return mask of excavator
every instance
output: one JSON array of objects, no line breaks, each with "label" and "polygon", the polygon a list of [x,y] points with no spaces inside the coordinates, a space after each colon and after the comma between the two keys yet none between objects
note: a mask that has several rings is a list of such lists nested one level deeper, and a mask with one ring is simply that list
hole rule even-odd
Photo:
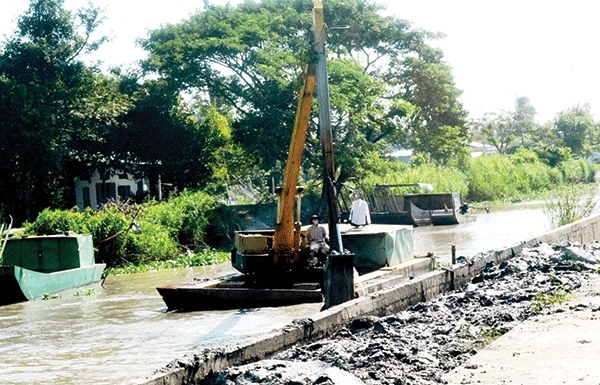
[{"label": "excavator", "polygon": [[331,126],[329,112],[329,97],[325,48],[326,27],[323,16],[323,3],[319,0],[313,0],[313,29],[311,39],[312,46],[316,53],[316,60],[305,65],[303,73],[303,85],[300,91],[291,140],[281,187],[277,189],[278,200],[276,222],[274,230],[260,231],[241,231],[236,233],[235,246],[232,252],[232,266],[242,273],[266,281],[275,277],[279,280],[299,281],[322,280],[323,268],[306,269],[306,260],[308,253],[300,219],[301,196],[303,188],[297,185],[310,119],[313,98],[316,90],[319,109],[319,131],[325,168],[324,177],[328,214],[330,253],[337,255],[344,255],[341,237],[338,225],[339,209],[336,203]]},{"label": "excavator", "polygon": [[[276,223],[273,230],[250,230],[236,232],[231,257],[232,266],[241,273],[206,281],[197,281],[175,285],[156,287],[170,310],[207,310],[289,305],[293,304],[324,301],[323,310],[354,298],[354,255],[343,249],[338,220],[338,207],[335,192],[332,139],[329,112],[329,96],[325,55],[325,43],[326,27],[323,21],[323,5],[321,0],[313,0],[313,23],[312,46],[315,51],[316,60],[307,64],[303,70],[303,85],[300,91],[288,156],[281,187],[277,189],[278,199]],[[319,131],[324,162],[324,184],[328,210],[329,242],[330,250],[324,262],[315,266],[307,263],[309,252],[300,220],[300,210],[302,187],[297,185],[310,119],[312,101],[316,90],[319,109]]]}]

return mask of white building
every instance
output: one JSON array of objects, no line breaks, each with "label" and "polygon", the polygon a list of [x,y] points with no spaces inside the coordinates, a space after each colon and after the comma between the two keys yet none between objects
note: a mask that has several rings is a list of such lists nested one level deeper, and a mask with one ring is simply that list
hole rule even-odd
[{"label": "white building", "polygon": [[75,180],[75,185],[76,205],[81,210],[87,207],[91,207],[95,209],[100,207],[109,200],[124,200],[146,195],[149,191],[149,181],[147,177],[143,177],[138,179],[132,174],[118,170],[113,170],[107,173],[103,176],[96,169],[89,179],[85,179],[79,178]]}]

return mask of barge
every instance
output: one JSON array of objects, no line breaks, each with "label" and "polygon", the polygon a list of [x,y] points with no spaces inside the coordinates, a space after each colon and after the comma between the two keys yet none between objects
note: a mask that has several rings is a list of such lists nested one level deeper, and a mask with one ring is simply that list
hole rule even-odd
[{"label": "barge", "polygon": [[34,299],[100,281],[106,265],[102,263],[95,263],[93,246],[91,235],[49,235],[7,239],[2,255],[2,264],[0,268],[0,305],[7,305]]}]

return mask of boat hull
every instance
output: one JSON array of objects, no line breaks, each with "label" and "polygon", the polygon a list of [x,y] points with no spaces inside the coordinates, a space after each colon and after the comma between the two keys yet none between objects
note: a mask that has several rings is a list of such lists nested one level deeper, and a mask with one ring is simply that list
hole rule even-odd
[{"label": "boat hull", "polygon": [[387,224],[398,224],[418,226],[439,225],[455,225],[460,223],[460,218],[459,209],[462,203],[460,195],[456,193],[433,193],[429,194],[413,194],[401,196],[388,196],[375,198],[375,203],[372,207],[371,215],[372,223]]},{"label": "boat hull", "polygon": [[79,287],[100,281],[106,264],[95,264],[95,265],[60,271],[49,273],[45,273],[31,270],[16,266],[0,266],[0,273],[0,305],[6,305],[36,299],[48,294],[54,294],[69,289]]},{"label": "boat hull", "polygon": [[75,288],[100,281],[106,265],[95,263],[93,244],[91,235],[74,235],[65,235],[36,236],[21,238],[8,239],[2,256],[3,264],[0,268],[0,306],[39,298],[47,294],[54,294],[64,290]]},{"label": "boat hull", "polygon": [[319,285],[309,284],[303,289],[301,285],[291,288],[236,287],[227,283],[227,281],[218,280],[205,282],[193,282],[182,284],[157,287],[157,290],[162,297],[169,310],[188,311],[241,309],[246,308],[271,307],[287,306],[305,303],[318,303],[323,301],[323,296]]}]

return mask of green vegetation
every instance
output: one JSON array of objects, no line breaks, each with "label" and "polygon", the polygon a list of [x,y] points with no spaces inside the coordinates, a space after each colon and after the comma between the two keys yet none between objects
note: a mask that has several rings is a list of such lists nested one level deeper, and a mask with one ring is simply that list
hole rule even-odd
[{"label": "green vegetation", "polygon": [[[207,192],[186,190],[167,201],[149,201],[142,204],[108,203],[99,210],[87,209],[83,211],[50,209],[43,210],[33,222],[25,224],[25,235],[60,234],[70,232],[92,234],[97,260],[106,263],[110,274],[132,273],[158,269],[204,265],[228,261],[234,231],[243,228],[244,223],[232,207],[221,204]],[[535,154],[521,151],[511,155],[495,155],[466,160],[462,164],[466,173],[453,166],[435,166],[428,164],[410,166],[394,161],[380,161],[379,166],[388,168],[385,177],[373,175],[366,178],[361,188],[367,189],[378,183],[414,183],[424,181],[431,182],[436,191],[458,191],[473,202],[506,200],[514,201],[550,191],[558,193],[561,198],[553,201],[546,210],[556,209],[550,215],[562,221],[572,221],[589,214],[593,205],[587,201],[586,211],[579,211],[576,203],[581,202],[580,191],[591,191],[595,184],[573,185],[572,180],[587,181],[594,168],[575,160],[551,167],[541,162]],[[305,212],[311,212],[318,203],[318,184],[308,185],[305,196],[310,197],[303,204]],[[274,211],[274,207],[265,207],[269,210]]]},{"label": "green vegetation", "polygon": [[[209,4],[187,19],[152,30],[140,43],[149,55],[139,68],[106,72],[84,60],[83,54],[97,49],[106,38],[91,39],[102,20],[101,10],[90,5],[75,12],[66,11],[63,0],[30,0],[30,6],[18,21],[17,28],[0,46],[0,215],[15,217],[15,227],[25,226],[27,234],[88,233],[93,235],[98,260],[125,270],[201,264],[224,260],[234,231],[241,227],[239,215],[221,202],[230,201],[230,191],[244,191],[243,202],[272,204],[272,188],[279,184],[290,140],[302,69],[314,54],[304,35],[311,29],[311,2],[303,0],[262,0],[222,6]],[[526,97],[516,98],[515,109],[469,121],[443,53],[431,43],[442,35],[414,28],[409,21],[383,15],[383,5],[364,0],[327,0],[324,19],[328,26],[350,26],[346,29],[330,29],[326,40],[337,186],[358,184],[367,191],[377,184],[428,183],[438,192],[454,191],[470,202],[523,200],[556,190],[559,198],[550,198],[558,224],[588,213],[574,210],[581,198],[569,195],[568,189],[592,182],[596,169],[584,159],[600,150],[600,125],[594,121],[587,104],[558,112],[555,120],[538,125],[534,108]],[[118,169],[157,180],[179,192],[174,198],[158,203],[157,183],[150,183],[150,198],[136,204],[107,204],[99,210],[69,211],[75,201],[74,179]],[[303,213],[320,206],[322,161],[316,113],[313,109],[300,181],[305,187]],[[491,145],[497,154],[471,158],[468,143],[474,141]],[[390,154],[401,147],[415,151],[409,166],[390,158]],[[409,187],[397,193],[411,192]]]},{"label": "green vegetation", "polygon": [[77,290],[74,295],[75,296],[77,297],[90,296],[96,295],[95,289],[93,288],[89,288],[91,289],[81,290]]},{"label": "green vegetation", "polygon": [[[460,167],[452,165],[444,166],[425,164],[409,166],[395,161],[380,161],[377,168],[372,168],[362,182],[360,187],[368,192],[377,184],[395,184],[428,183],[432,185],[435,192],[455,191],[461,194],[463,198],[471,202],[502,201],[516,202],[540,196],[544,193],[551,191],[564,184],[579,186],[593,181],[595,169],[587,160],[568,159],[553,167],[544,162],[532,151],[520,148],[513,154],[498,154],[467,159],[460,162]],[[414,186],[398,189],[398,194],[415,192]]]},{"label": "green vegetation", "polygon": [[230,251],[220,251],[213,249],[208,249],[195,254],[180,254],[174,259],[151,261],[142,265],[138,264],[130,264],[120,267],[116,267],[108,268],[106,274],[109,275],[116,275],[136,273],[173,268],[184,268],[196,266],[203,266],[222,263],[229,261],[230,255]]},{"label": "green vegetation", "polygon": [[545,293],[536,295],[533,299],[531,306],[533,311],[539,312],[545,308],[559,304],[561,304],[572,299],[573,295],[563,290],[560,290],[555,293]]},{"label": "green vegetation", "polygon": [[[60,234],[70,232],[92,235],[96,252],[96,259],[107,264],[108,268],[121,267],[126,271],[167,267],[183,267],[201,265],[224,261],[225,253],[216,251],[206,241],[210,238],[214,247],[232,247],[223,241],[230,232],[222,232],[223,228],[237,228],[236,216],[230,210],[218,204],[206,193],[185,191],[178,196],[168,201],[160,202],[150,202],[139,205],[119,203],[108,204],[98,211],[88,209],[82,212],[70,210],[59,210],[47,209],[41,212],[35,221],[25,225],[24,235],[37,235]],[[222,237],[208,237],[212,233],[222,234]]]},{"label": "green vegetation", "polygon": [[556,228],[576,221],[587,217],[592,214],[597,204],[595,185],[584,188],[580,185],[569,184],[562,185],[552,192],[551,196],[545,199],[544,212],[549,219],[552,228]]},{"label": "green vegetation", "polygon": [[505,334],[508,330],[489,327],[491,328],[487,328],[482,331],[481,336],[485,341],[484,345],[488,345],[492,342],[500,337]]}]

